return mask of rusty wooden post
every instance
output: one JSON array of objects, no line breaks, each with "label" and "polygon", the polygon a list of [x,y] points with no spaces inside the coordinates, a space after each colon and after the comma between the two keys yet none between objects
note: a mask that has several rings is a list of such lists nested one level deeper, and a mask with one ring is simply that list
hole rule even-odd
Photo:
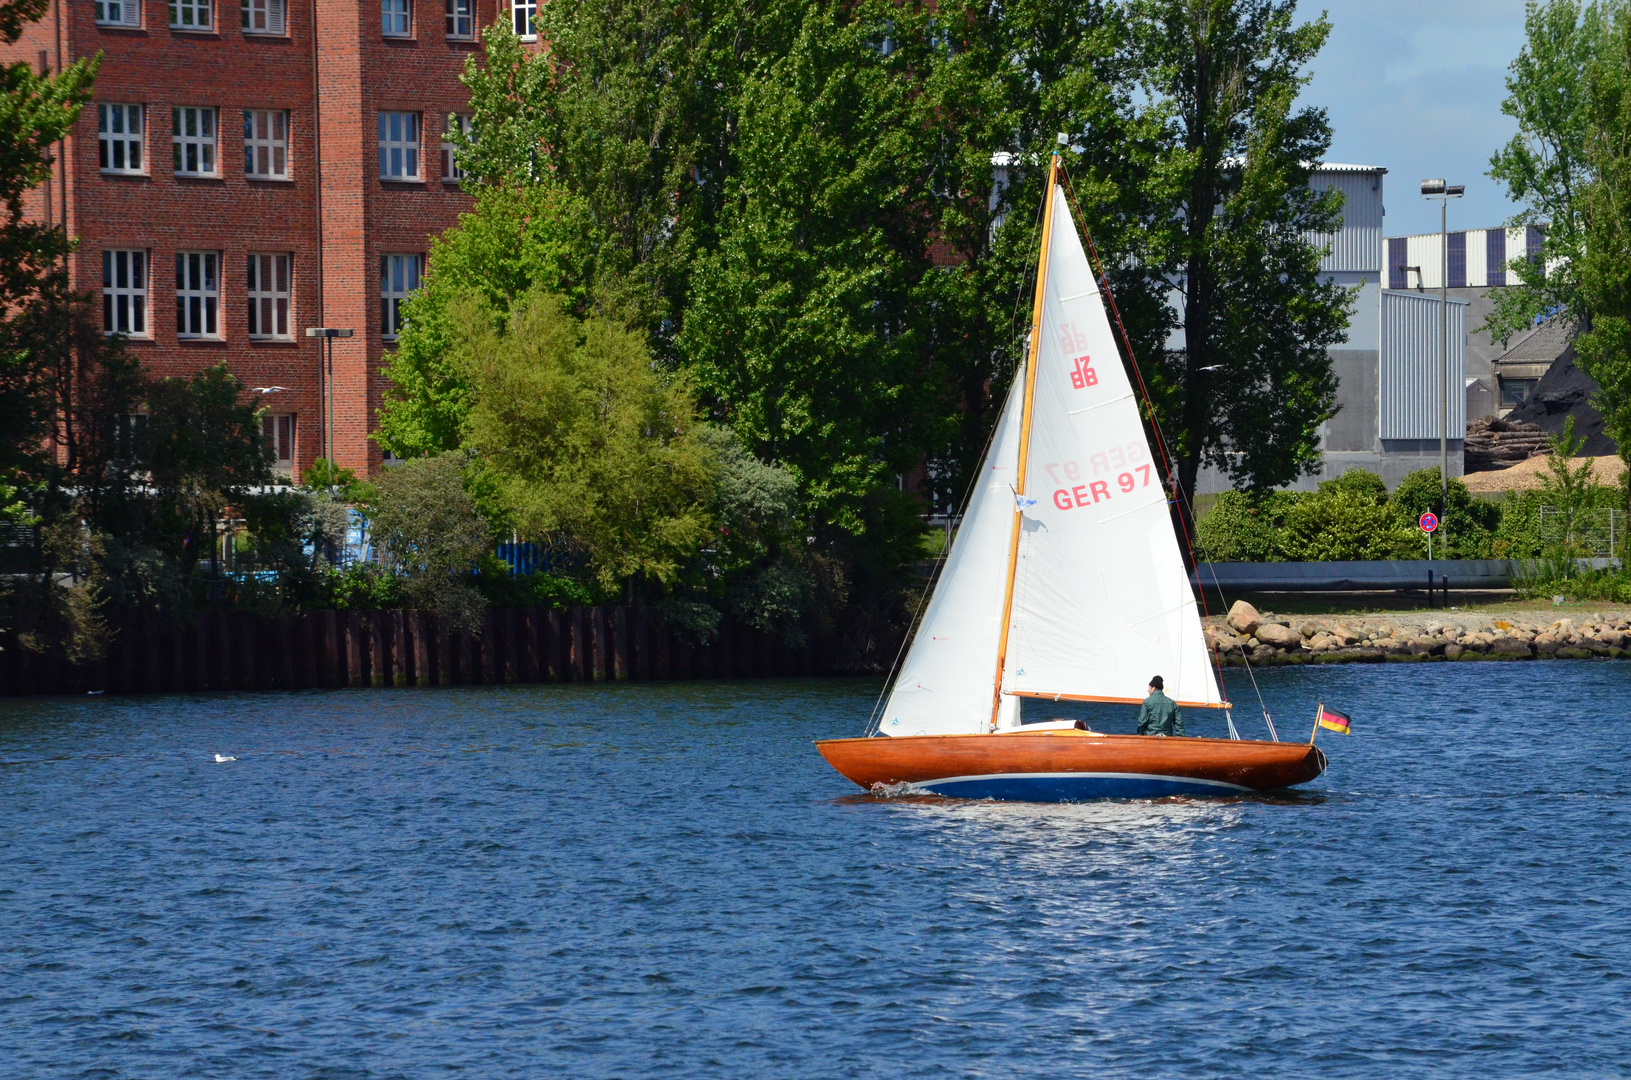
[{"label": "rusty wooden post", "polygon": [[628,680],[630,676],[628,609],[619,605],[610,611],[610,677],[619,681]]},{"label": "rusty wooden post", "polygon": [[632,609],[631,643],[632,677],[641,681],[649,681],[652,677],[652,662],[650,628],[647,608],[642,605]]},{"label": "rusty wooden post", "polygon": [[573,606],[570,610],[567,628],[569,632],[567,645],[568,651],[567,669],[569,678],[574,681],[586,681],[588,669],[587,657],[588,647],[585,629],[585,609],[580,606]]},{"label": "rusty wooden post", "polygon": [[431,650],[428,646],[427,637],[427,622],[425,612],[417,610],[407,614],[410,619],[412,642],[414,684],[420,688],[431,686],[430,660]]},{"label": "rusty wooden post", "polygon": [[654,679],[668,680],[674,677],[671,662],[671,653],[672,632],[668,626],[659,620],[652,625],[650,631],[653,643]]},{"label": "rusty wooden post", "polygon": [[366,631],[363,621],[364,613],[354,610],[347,613],[345,618],[347,674],[346,685],[354,687],[366,686],[365,675],[365,651],[367,646]]},{"label": "rusty wooden post", "polygon": [[410,686],[412,654],[408,638],[408,613],[400,609],[396,609],[389,612],[392,637],[391,647],[392,669],[391,685],[398,687]]},{"label": "rusty wooden post", "polygon": [[501,661],[501,681],[505,683],[514,683],[520,680],[521,669],[517,611],[514,607],[508,607],[495,614],[497,624],[502,628],[500,657]]},{"label": "rusty wooden post", "polygon": [[564,679],[567,666],[563,659],[563,646],[562,613],[559,609],[551,608],[542,612],[543,618],[540,628],[541,640],[540,644],[542,661],[541,678],[551,681],[560,681]]},{"label": "rusty wooden post", "polygon": [[608,678],[610,671],[610,644],[606,608],[600,604],[591,609],[591,678],[596,681],[603,681]]}]

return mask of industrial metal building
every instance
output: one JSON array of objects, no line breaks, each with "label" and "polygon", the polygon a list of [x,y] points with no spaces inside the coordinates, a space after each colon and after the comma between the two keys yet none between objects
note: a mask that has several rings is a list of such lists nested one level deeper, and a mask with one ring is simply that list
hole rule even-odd
[{"label": "industrial metal building", "polygon": [[[1467,416],[1465,388],[1467,380],[1469,299],[1453,295],[1448,302],[1448,383],[1451,388],[1447,429],[1442,422],[1440,300],[1438,294],[1405,287],[1392,272],[1392,240],[1383,241],[1385,169],[1377,166],[1328,163],[1321,165],[1309,182],[1315,187],[1341,190],[1345,201],[1339,230],[1309,238],[1328,249],[1320,265],[1329,280],[1357,289],[1347,341],[1329,352],[1338,381],[1338,413],[1321,430],[1325,466],[1318,475],[1303,478],[1296,487],[1307,489],[1356,467],[1375,472],[1392,488],[1412,471],[1438,465],[1441,428],[1447,432],[1450,475],[1462,475]],[[1206,469],[1197,484],[1201,494],[1226,490],[1232,485],[1220,470]]]}]

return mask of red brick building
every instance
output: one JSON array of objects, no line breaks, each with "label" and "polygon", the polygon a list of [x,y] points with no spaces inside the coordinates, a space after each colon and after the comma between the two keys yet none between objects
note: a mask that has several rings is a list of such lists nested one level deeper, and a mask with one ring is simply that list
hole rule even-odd
[{"label": "red brick building", "polygon": [[333,343],[332,436],[335,461],[357,471],[377,469],[382,453],[366,436],[374,429],[383,385],[379,370],[396,328],[400,302],[418,283],[430,237],[453,225],[472,203],[459,186],[441,135],[468,110],[460,72],[479,47],[479,31],[500,17],[526,24],[533,7],[514,0],[56,0],[10,55],[53,72],[81,57],[103,54],[92,101],[63,147],[50,189],[37,191],[30,210],[80,238],[72,269],[77,288],[100,296],[105,331],[127,335],[130,347],[154,375],[189,375],[221,360],[264,400],[280,471],[296,475],[324,452],[320,342],[305,336],[308,327],[348,327],[356,336]]}]

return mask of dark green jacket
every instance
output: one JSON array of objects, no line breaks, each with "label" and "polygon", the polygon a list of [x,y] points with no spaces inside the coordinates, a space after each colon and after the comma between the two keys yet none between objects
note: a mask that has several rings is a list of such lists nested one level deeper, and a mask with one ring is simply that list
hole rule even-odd
[{"label": "dark green jacket", "polygon": [[1160,691],[1154,691],[1146,698],[1141,707],[1137,729],[1139,735],[1151,735],[1162,734],[1176,736],[1185,735],[1181,716],[1175,703]]}]

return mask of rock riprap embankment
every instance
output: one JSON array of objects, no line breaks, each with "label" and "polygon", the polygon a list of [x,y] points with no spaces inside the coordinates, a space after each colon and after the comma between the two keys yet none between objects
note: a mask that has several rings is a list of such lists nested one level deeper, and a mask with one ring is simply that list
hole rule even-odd
[{"label": "rock riprap embankment", "polygon": [[1282,616],[1261,612],[1242,600],[1225,615],[1202,620],[1209,647],[1216,648],[1227,662],[1263,664],[1284,663],[1360,662],[1498,659],[1503,660],[1610,657],[1631,659],[1631,612],[1609,612],[1554,618],[1548,611],[1489,615],[1455,611],[1343,616]]}]

